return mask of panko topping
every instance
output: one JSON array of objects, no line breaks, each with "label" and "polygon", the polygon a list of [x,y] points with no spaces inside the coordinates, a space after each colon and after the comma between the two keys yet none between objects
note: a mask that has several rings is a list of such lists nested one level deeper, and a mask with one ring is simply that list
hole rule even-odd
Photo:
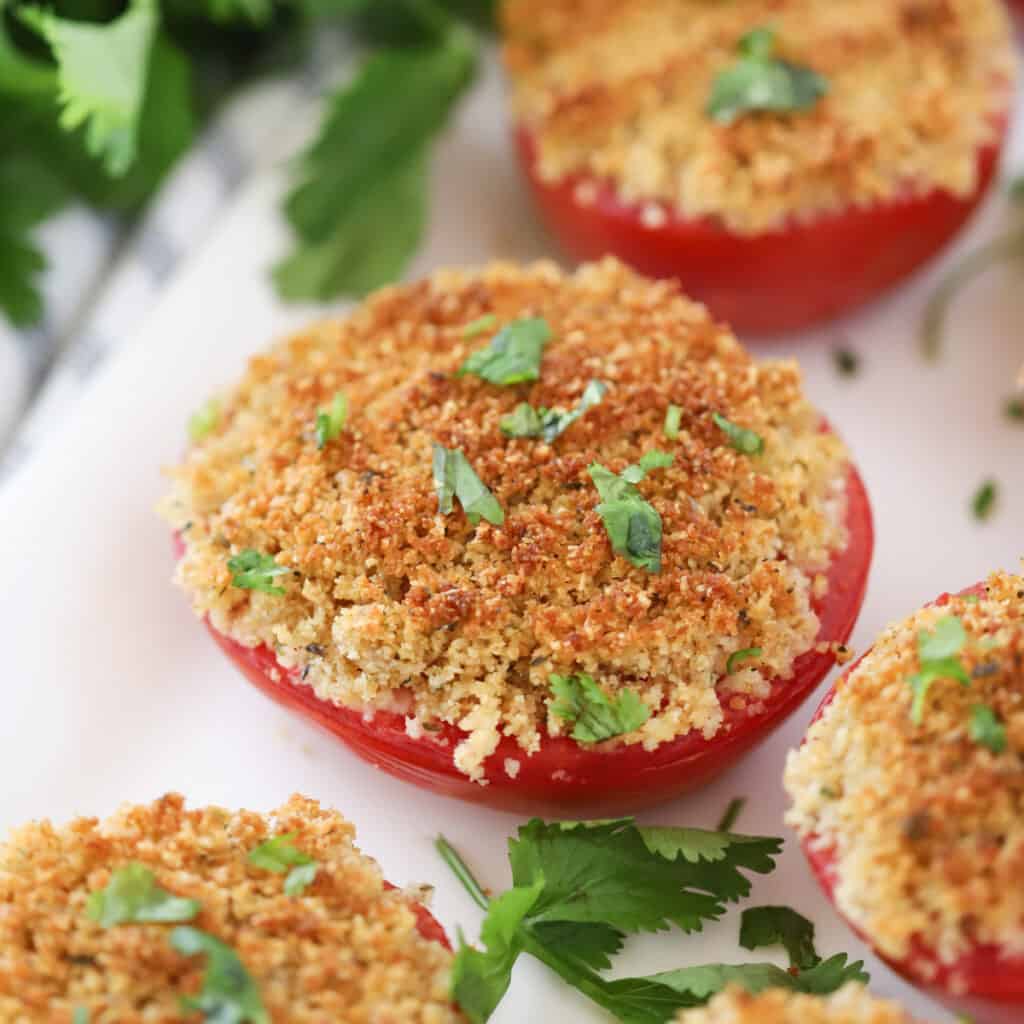
[{"label": "panko topping", "polygon": [[916,1024],[896,1003],[873,998],[860,984],[850,984],[830,996],[818,996],[773,989],[755,995],[739,988],[731,988],[714,997],[707,1007],[681,1011],[677,1019],[678,1024]]},{"label": "panko topping", "polygon": [[212,807],[186,811],[182,797],[171,794],[147,806],[127,806],[105,822],[83,817],[58,830],[46,820],[15,829],[0,847],[0,1020],[13,1023],[166,1024],[203,1019],[264,1021],[268,1024],[301,1024],[333,1020],[367,1024],[454,1024],[465,1019],[448,1001],[451,953],[419,932],[412,898],[386,886],[376,864],[353,845],[354,829],[342,816],[298,795],[267,816]]},{"label": "panko topping", "polygon": [[835,904],[883,955],[899,961],[914,959],[926,973],[941,963],[955,966],[956,959],[975,946],[991,946],[1019,956],[1024,950],[1024,674],[1024,577],[996,572],[980,591],[947,598],[886,629],[873,648],[839,684],[835,696],[809,731],[804,745],[790,755],[784,779],[793,804],[787,820],[817,849],[835,856]]},{"label": "panko topping", "polygon": [[623,201],[648,204],[643,214],[652,227],[665,220],[666,208],[689,218],[711,217],[737,233],[753,234],[850,206],[863,206],[938,189],[965,197],[978,185],[978,150],[997,140],[1012,99],[1015,65],[1012,28],[1001,0],[584,0],[508,0],[502,5],[506,64],[513,82],[516,114],[537,145],[539,175],[550,183],[580,175],[579,200],[593,201],[595,181],[610,182]]},{"label": "panko topping", "polygon": [[[455,764],[474,779],[505,733],[530,754],[547,734],[655,746],[696,729],[710,739],[723,724],[723,705],[755,714],[772,681],[791,677],[795,660],[819,640],[814,602],[824,596],[828,563],[845,545],[846,451],[805,398],[795,363],[753,361],[731,334],[669,283],[648,281],[609,259],[566,276],[552,264],[493,265],[480,273],[452,271],[378,292],[348,317],[315,325],[253,359],[238,388],[219,400],[217,420],[173,471],[174,491],[162,507],[185,547],[176,575],[196,610],[220,632],[247,646],[268,645],[295,685],[309,685],[320,699],[370,714],[379,709],[405,714],[410,735],[428,737],[448,722],[468,734],[455,750]],[[583,721],[603,701],[597,729]]]}]

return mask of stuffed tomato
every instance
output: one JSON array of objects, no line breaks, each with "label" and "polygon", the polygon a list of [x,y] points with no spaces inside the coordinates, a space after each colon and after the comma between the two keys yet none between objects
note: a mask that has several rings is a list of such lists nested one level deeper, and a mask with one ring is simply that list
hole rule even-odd
[{"label": "stuffed tomato", "polygon": [[790,756],[785,780],[793,805],[788,819],[798,829],[812,870],[837,909],[894,969],[979,1024],[1012,1024],[1024,1018],[1024,770],[1024,578],[997,572],[985,584],[941,599],[886,631],[871,650],[839,681],[820,709],[802,747]]},{"label": "stuffed tomato", "polygon": [[845,312],[881,294],[926,262],[954,235],[987,192],[1001,151],[1012,99],[1015,61],[1010,26],[1001,0],[747,0],[719,5],[696,0],[621,3],[617,0],[510,0],[502,6],[506,65],[511,77],[518,152],[543,219],[569,255],[586,260],[609,252],[653,277],[671,277],[740,331],[773,333],[801,328]]},{"label": "stuffed tomato", "polygon": [[443,930],[422,903],[383,881],[378,865],[354,846],[354,829],[342,816],[298,795],[269,815],[213,807],[187,809],[181,796],[170,794],[149,805],[126,806],[110,819],[83,818],[59,828],[37,821],[14,830],[0,849],[0,1020],[78,1024],[92,1020],[127,1022],[197,1020],[312,1023],[328,1020],[427,1020],[455,1024],[468,1020],[449,1000],[452,954]]},{"label": "stuffed tomato", "polygon": [[314,326],[258,358],[179,468],[165,511],[180,540],[178,580],[220,644],[255,685],[323,725],[372,763],[399,777],[444,793],[500,806],[574,814],[625,810],[666,799],[720,773],[804,700],[844,650],[863,598],[872,549],[872,521],[866,493],[844,447],[802,395],[799,372],[792,363],[754,363],[731,334],[668,282],[648,282],[610,259],[565,276],[552,265],[496,265],[480,273],[451,272],[377,293],[346,320]]}]

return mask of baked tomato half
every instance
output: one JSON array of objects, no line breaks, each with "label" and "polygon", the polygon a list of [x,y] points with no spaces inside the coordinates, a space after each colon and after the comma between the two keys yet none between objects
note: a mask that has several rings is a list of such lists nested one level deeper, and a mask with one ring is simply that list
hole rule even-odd
[{"label": "baked tomato half", "polygon": [[[792,678],[773,681],[770,695],[752,706],[725,700],[725,724],[711,740],[690,733],[649,751],[638,745],[604,744],[584,746],[567,737],[544,737],[538,750],[528,757],[512,739],[504,737],[484,764],[486,786],[472,781],[455,766],[452,753],[467,734],[447,723],[414,739],[408,735],[405,716],[385,711],[370,713],[322,701],[291,671],[282,666],[267,646],[246,647],[206,624],[216,642],[252,684],[275,701],[303,715],[342,740],[361,758],[395,777],[445,795],[523,813],[619,814],[662,802],[703,785],[729,768],[803,703],[835,663],[834,645],[844,644],[852,632],[864,598],[874,545],[873,522],[867,494],[858,472],[850,470],[846,487],[848,545],[833,561],[827,573],[827,595],[814,603],[821,625],[819,639],[828,649],[808,651],[796,660]],[[515,761],[521,766],[513,779],[506,771],[506,761]]]},{"label": "baked tomato half", "polygon": [[[847,831],[839,838],[829,830],[802,829],[801,845],[816,880],[848,924],[894,971],[976,1024],[1018,1024],[1024,1017],[1024,955],[1019,950],[1019,936],[1024,929],[1024,913],[1017,923],[1015,945],[991,940],[991,901],[998,899],[998,918],[1004,923],[1015,910],[991,893],[1008,866],[998,864],[1000,848],[1020,844],[984,817],[997,800],[1019,817],[1024,783],[1018,763],[1010,773],[992,760],[1008,755],[1015,758],[1006,722],[1011,718],[1000,709],[984,720],[999,724],[988,735],[974,722],[975,708],[1001,708],[1000,697],[1019,705],[1020,683],[1005,687],[1006,680],[987,685],[988,692],[969,697],[970,718],[946,736],[981,748],[970,764],[962,751],[952,754],[953,769],[945,779],[918,777],[910,771],[898,788],[905,793],[917,787],[913,811],[899,821],[899,833],[887,836],[914,859],[878,861]],[[935,681],[959,698],[980,680],[998,679],[998,662],[987,652],[998,650],[989,640],[1001,619],[998,613],[985,619],[986,602],[1018,603],[1023,579],[998,573],[986,584],[977,584],[956,594],[944,594],[927,607],[938,610],[917,623],[919,653],[923,637],[944,635],[948,651],[959,644],[958,627],[944,628],[939,622],[953,620],[966,627],[963,645],[950,656],[975,682],[965,685],[962,679]],[[863,859],[858,867],[871,869],[872,885],[895,876],[899,890],[914,902],[915,874],[904,871],[912,862],[919,868],[922,883],[952,906],[971,907],[952,924],[961,931],[952,941],[941,930],[948,920],[905,934],[897,924],[901,949],[896,953],[888,931],[907,907],[893,906],[883,922],[851,911],[836,894],[840,887],[850,890],[850,875],[839,849]],[[814,716],[807,738],[786,772],[791,795],[800,791],[793,766],[808,755],[808,744],[856,676],[873,669],[874,647],[854,663],[831,688]],[[935,794],[938,787],[952,790],[961,783],[959,799],[981,810],[973,820],[965,815],[941,819],[942,811],[955,816],[957,809]],[[1007,657],[1015,667],[1021,622],[1017,619],[1008,626],[1017,635],[1008,645]],[[877,800],[899,804],[899,795],[882,782]],[[841,798],[830,777],[821,781],[830,801]],[[971,666],[970,659],[985,648],[980,665]],[[912,920],[920,920],[925,908],[916,904]],[[970,852],[973,839],[982,854],[975,860]],[[981,787],[985,795],[971,795],[969,786]],[[953,711],[955,704],[942,704],[940,714]],[[845,750],[834,748],[834,759],[842,760]],[[927,672],[927,660],[920,654],[922,675]],[[977,606],[983,610],[980,619],[971,620]],[[918,735],[917,746],[929,741]],[[949,826],[950,820],[969,824]],[[889,859],[900,856],[890,848]]]}]

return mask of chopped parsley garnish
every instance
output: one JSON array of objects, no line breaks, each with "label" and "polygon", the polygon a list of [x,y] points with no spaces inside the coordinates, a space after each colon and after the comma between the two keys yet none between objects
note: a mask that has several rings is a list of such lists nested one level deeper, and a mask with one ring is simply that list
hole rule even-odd
[{"label": "chopped parsley garnish", "polygon": [[87,1007],[81,1006],[77,1006],[74,1011],[72,1017],[72,1024],[90,1024],[90,1011]]},{"label": "chopped parsley garnish", "polygon": [[1024,422],[1024,399],[1019,396],[1014,396],[1007,399],[1004,405],[1004,415],[1009,419],[1018,422]]},{"label": "chopped parsley garnish", "polygon": [[973,496],[971,502],[971,511],[974,518],[979,521],[987,521],[993,513],[998,496],[998,483],[992,479],[988,479],[981,484]]},{"label": "chopped parsley garnish", "polygon": [[323,449],[327,443],[337,438],[344,428],[348,413],[348,399],[344,392],[338,391],[334,396],[329,407],[319,410],[315,423],[315,430],[317,449]]},{"label": "chopped parsley garnish", "polygon": [[667,409],[663,427],[663,431],[666,438],[670,440],[677,440],[679,436],[681,422],[682,410],[680,406],[674,404],[670,404]]},{"label": "chopped parsley garnish", "polygon": [[741,797],[737,797],[730,802],[725,811],[715,830],[720,833],[726,833],[731,832],[739,818],[746,805],[746,798]]},{"label": "chopped parsley garnish", "polygon": [[201,990],[197,996],[181,996],[181,1004],[184,1010],[203,1013],[207,1024],[270,1024],[270,1017],[263,1005],[258,987],[233,949],[212,935],[190,926],[179,926],[170,933],[170,943],[175,950],[185,956],[205,955],[207,959]]},{"label": "chopped parsley garnish", "polygon": [[741,917],[740,945],[751,951],[768,946],[781,945],[788,954],[791,967],[804,971],[813,968],[821,962],[814,945],[815,929],[813,923],[789,907],[781,906],[764,906],[744,910]]},{"label": "chopped parsley garnish", "polygon": [[970,677],[959,657],[967,641],[967,635],[961,620],[955,616],[947,616],[938,620],[933,631],[921,630],[918,634],[918,655],[921,668],[910,680],[914,696],[911,713],[912,720],[916,725],[922,722],[928,692],[932,684],[939,679],[955,679],[965,686],[970,686]]},{"label": "chopped parsley garnish", "polygon": [[581,743],[596,743],[637,729],[647,721],[651,711],[633,690],[624,690],[615,698],[608,697],[589,674],[580,673],[566,676],[554,674],[550,676],[551,689],[557,699],[550,705],[550,713],[573,724],[572,738]]},{"label": "chopped parsley garnish", "polygon": [[453,499],[457,497],[471,524],[477,525],[482,517],[495,526],[504,523],[504,513],[496,498],[482,482],[461,450],[457,449],[448,449],[434,442],[432,468],[435,487],[438,498],[439,513],[449,515],[453,509]]},{"label": "chopped parsley garnish", "polygon": [[497,327],[498,320],[495,314],[486,314],[467,324],[462,329],[462,337],[467,340],[471,340],[484,334],[491,332]]},{"label": "chopped parsley garnish", "polygon": [[828,91],[828,82],[814,70],[785,61],[774,56],[776,37],[774,30],[761,26],[748,32],[738,41],[739,60],[716,77],[706,109],[708,116],[726,125],[744,114],[761,111],[772,112],[791,112],[809,109]]},{"label": "chopped parsley garnish", "polygon": [[755,658],[760,657],[762,653],[762,648],[758,647],[752,647],[744,649],[738,650],[729,655],[727,662],[727,673],[732,674],[745,661]]},{"label": "chopped parsley garnish", "polygon": [[217,426],[219,422],[221,409],[219,400],[211,398],[206,403],[193,413],[188,422],[188,433],[191,440],[198,443],[207,437]]},{"label": "chopped parsley garnish", "polygon": [[732,447],[743,454],[752,455],[761,454],[764,450],[764,440],[760,435],[751,430],[737,425],[715,411],[712,415],[712,419],[715,424],[727,437]]},{"label": "chopped parsley garnish", "polygon": [[596,509],[602,519],[614,551],[624,556],[634,565],[653,573],[661,572],[662,520],[657,510],[644,499],[636,486],[651,469],[670,467],[674,456],[654,449],[642,456],[639,462],[626,468],[621,475],[617,475],[596,462],[589,467],[589,473],[602,500]]},{"label": "chopped parsley garnish", "polygon": [[833,349],[833,357],[836,368],[840,375],[844,377],[853,377],[859,372],[860,364],[860,358],[856,353],[849,349],[843,348]]},{"label": "chopped parsley garnish", "polygon": [[192,920],[202,907],[198,901],[175,896],[157,885],[154,873],[143,864],[133,862],[114,871],[106,887],[90,893],[86,905],[86,915],[105,929],[124,923],[179,922]]},{"label": "chopped parsley garnish", "polygon": [[969,727],[969,733],[971,740],[996,755],[1004,753],[1007,746],[1006,728],[993,709],[983,703],[972,706]]},{"label": "chopped parsley garnish", "polygon": [[517,837],[508,843],[513,887],[492,900],[457,853],[442,836],[435,842],[439,853],[486,916],[481,932],[482,950],[460,941],[452,976],[452,997],[474,1024],[488,1020],[507,989],[514,965],[521,952],[531,954],[619,1020],[631,1024],[659,1024],[672,1018],[679,1008],[698,1006],[733,982],[754,991],[778,986],[825,995],[851,980],[865,978],[860,964],[848,965],[843,954],[796,975],[769,964],[705,965],[643,977],[609,980],[602,975],[629,933],[662,931],[673,925],[692,933],[724,914],[727,904],[750,895],[749,872],[770,873],[782,840],[683,828],[638,827],[631,819],[600,822],[545,822],[535,819],[520,828]]},{"label": "chopped parsley garnish", "polygon": [[507,436],[515,438],[542,438],[546,443],[551,443],[590,409],[601,402],[608,389],[607,385],[600,381],[594,379],[586,387],[577,405],[573,410],[567,411],[555,408],[549,409],[543,406],[535,409],[527,402],[520,403],[511,414],[502,418],[500,422],[500,429]]},{"label": "chopped parsley garnish", "polygon": [[498,386],[507,386],[539,379],[543,350],[552,336],[547,320],[532,318],[513,321],[500,330],[492,339],[488,347],[473,353],[464,361],[456,376],[471,374]]},{"label": "chopped parsley garnish", "polygon": [[288,873],[284,883],[284,890],[287,895],[299,895],[316,877],[318,866],[313,858],[294,846],[295,833],[286,833],[271,838],[252,849],[248,856],[249,863],[256,867],[278,874]]},{"label": "chopped parsley garnish", "polygon": [[228,567],[232,574],[232,586],[242,589],[254,590],[277,596],[285,595],[284,588],[274,585],[272,581],[276,578],[289,574],[290,570],[277,564],[273,556],[267,555],[250,548],[242,551],[228,560]]}]

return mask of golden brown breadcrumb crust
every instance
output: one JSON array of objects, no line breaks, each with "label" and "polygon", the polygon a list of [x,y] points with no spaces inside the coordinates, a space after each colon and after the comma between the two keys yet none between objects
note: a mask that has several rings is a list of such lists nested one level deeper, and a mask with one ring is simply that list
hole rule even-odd
[{"label": "golden brown breadcrumb crust", "polygon": [[[513,80],[516,112],[538,142],[540,177],[555,182],[570,174],[611,181],[626,202],[650,201],[647,218],[658,218],[663,202],[688,217],[715,217],[733,231],[756,234],[788,220],[939,188],[966,197],[978,187],[977,151],[994,140],[1011,101],[1015,62],[1011,27],[1002,0],[639,0],[508,0],[502,5],[506,64]],[[756,26],[770,26],[777,34],[779,56],[825,75],[829,93],[809,111],[741,116],[728,126],[711,120],[704,111],[716,76],[735,62],[739,37]]]},{"label": "golden brown breadcrumb crust", "polygon": [[681,1011],[676,1019],[679,1024],[915,1024],[902,1008],[895,1003],[874,998],[860,985],[850,983],[839,991],[828,996],[816,996],[781,990],[770,990],[754,995],[735,986],[716,996],[706,1007]]},{"label": "golden brown breadcrumb crust", "polygon": [[[756,702],[815,640],[819,624],[810,604],[814,575],[842,545],[846,453],[802,394],[799,370],[792,362],[754,363],[731,334],[669,283],[653,283],[608,260],[566,276],[552,264],[492,266],[480,273],[445,271],[423,282],[382,290],[346,319],[315,325],[253,360],[239,387],[225,400],[220,425],[174,472],[176,490],[164,509],[187,545],[177,578],[216,628],[246,645],[272,644],[282,665],[298,669],[320,698],[350,706],[401,709],[414,736],[444,720],[471,733],[456,751],[456,765],[475,778],[504,730],[528,752],[565,724],[548,713],[551,673],[588,672],[609,692],[632,686],[655,713],[628,741],[656,745],[695,728],[713,736],[722,714],[716,689],[731,652],[757,646],[763,652],[731,675],[732,700]],[[596,460],[618,473],[653,448],[675,454],[674,466],[652,471],[639,487],[664,520],[662,572],[654,576],[614,553],[596,507],[600,501],[586,469]],[[506,388],[454,373],[469,353],[487,346],[489,335],[466,339],[463,327],[491,313],[501,326],[524,316],[543,316],[552,330],[538,383]],[[431,471],[431,442],[461,449],[506,512],[504,526],[470,525],[460,506],[440,516]],[[503,437],[498,422],[520,402],[571,409],[594,378],[609,385],[607,396],[552,443]],[[278,580],[288,592],[281,598],[231,587],[228,557],[248,547],[272,555],[295,574]],[[317,411],[341,388],[351,408],[343,435],[319,451],[311,434]],[[735,451],[711,418],[715,411],[765,437],[765,454],[753,458]],[[678,440],[668,440],[662,431],[669,403],[682,408]]]},{"label": "golden brown breadcrumb crust", "polygon": [[[794,803],[787,821],[822,848],[835,850],[839,880],[834,893],[838,907],[887,957],[906,959],[915,935],[949,964],[974,943],[991,944],[1020,955],[1024,948],[1024,696],[1024,577],[997,572],[988,579],[986,596],[978,603],[958,596],[942,607],[929,607],[888,628],[843,683],[821,719],[810,728],[805,745],[789,756],[785,784]],[[969,639],[960,659],[972,678],[970,687],[946,678],[932,684],[920,726],[911,721],[911,676],[918,671],[917,635],[948,614],[961,618]],[[972,707],[987,704],[1006,727],[1006,752],[996,754],[969,736]]]},{"label": "golden brown breadcrumb crust", "polygon": [[[106,887],[115,869],[137,861],[152,870],[159,885],[174,895],[199,900],[203,908],[193,924],[232,946],[257,984],[265,1007],[275,1024],[452,1024],[465,1018],[447,1002],[451,953],[420,935],[408,896],[386,889],[377,865],[353,846],[354,829],[342,816],[298,795],[268,816],[213,807],[186,811],[182,797],[171,794],[149,805],[127,807],[105,822],[83,817],[58,830],[46,821],[15,829],[0,850],[0,1019],[6,1024],[70,1024],[76,1008],[88,1009],[91,1024],[161,1024],[202,1019],[179,1008],[179,996],[198,992],[206,958],[185,958],[169,946],[167,924],[120,924],[105,930],[85,915],[89,892]],[[283,894],[284,876],[249,865],[246,855],[272,834],[295,833],[294,844],[320,865],[314,881],[299,897]]]}]

